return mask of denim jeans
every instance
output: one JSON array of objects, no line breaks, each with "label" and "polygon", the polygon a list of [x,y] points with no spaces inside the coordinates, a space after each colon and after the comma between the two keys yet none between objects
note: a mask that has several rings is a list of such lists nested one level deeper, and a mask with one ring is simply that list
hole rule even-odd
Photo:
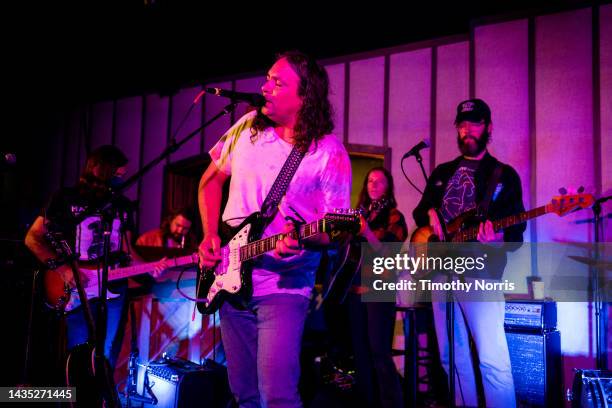
[{"label": "denim jeans", "polygon": [[[125,325],[126,315],[126,307],[125,296],[120,297],[107,301],[107,324],[104,354],[108,359],[111,367],[114,367],[120,352],[123,338],[123,329]],[[66,346],[68,350],[80,344],[85,343],[88,339],[88,333],[87,324],[82,309],[79,308],[66,314],[66,323],[67,331],[66,336],[67,342]],[[94,320],[97,320],[98,314],[98,300],[91,301],[91,307]]]},{"label": "denim jeans", "polygon": [[289,294],[274,294],[252,298],[246,310],[238,310],[226,301],[220,309],[220,323],[222,339],[226,354],[230,387],[235,398],[241,408],[257,408],[302,407],[298,389],[298,383],[300,375],[300,365],[299,360],[304,323],[310,301],[305,296]]}]

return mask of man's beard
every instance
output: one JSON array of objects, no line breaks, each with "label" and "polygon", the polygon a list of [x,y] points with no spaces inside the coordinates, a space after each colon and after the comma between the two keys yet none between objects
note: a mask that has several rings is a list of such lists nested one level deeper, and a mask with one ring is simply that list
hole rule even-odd
[{"label": "man's beard", "polygon": [[[490,139],[490,133],[485,129],[482,135],[478,138],[471,136],[467,136],[463,139],[458,133],[457,140],[458,148],[463,156],[472,157],[476,157],[485,150],[488,143]],[[467,138],[471,138],[477,143],[473,146],[464,142]]]}]

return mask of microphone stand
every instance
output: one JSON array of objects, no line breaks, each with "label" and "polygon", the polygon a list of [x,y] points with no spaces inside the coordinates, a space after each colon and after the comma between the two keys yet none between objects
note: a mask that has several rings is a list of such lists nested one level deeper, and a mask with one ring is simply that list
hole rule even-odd
[{"label": "microphone stand", "polygon": [[423,163],[423,159],[420,153],[420,151],[417,151],[414,155],[421,169],[421,170],[426,182],[428,181],[428,177],[427,177],[425,169]]},{"label": "microphone stand", "polygon": [[[200,132],[221,117],[234,111],[239,101],[233,99],[230,104],[226,105],[219,113],[190,133],[178,142],[173,138],[171,142],[160,155],[152,160],[124,182],[120,187],[113,191],[120,192],[125,190],[128,188],[141,178],[151,169],[171,154],[177,151],[182,146]],[[191,112],[191,109],[187,112]]]},{"label": "microphone stand", "polygon": [[141,396],[137,390],[138,364],[138,358],[139,352],[137,344],[136,322],[134,304],[130,303],[129,308],[131,324],[131,350],[128,362],[128,375],[125,393],[127,408],[132,408],[132,401],[145,403],[155,405],[159,402],[149,387],[145,387],[143,390],[143,394],[146,390],[152,397]]},{"label": "microphone stand", "polygon": [[120,403],[110,367],[109,367],[104,355],[107,330],[108,311],[107,304],[108,280],[108,274],[110,262],[110,255],[112,226],[115,215],[115,210],[113,206],[113,200],[102,209],[101,221],[103,230],[103,255],[101,284],[99,290],[98,317],[97,322],[95,344],[94,363],[96,368],[95,372],[99,382],[103,395],[108,395],[105,399],[109,406],[114,407],[121,407]]},{"label": "microphone stand", "polygon": [[[75,283],[81,303],[82,310],[86,324],[88,336],[87,342],[95,346],[94,358],[92,371],[103,401],[103,405],[112,408],[119,408],[121,405],[113,382],[112,375],[109,365],[104,356],[104,340],[102,340],[102,347],[100,352],[100,339],[99,335],[105,336],[105,330],[100,333],[93,316],[76,261],[76,257],[63,235],[49,231],[45,234],[47,239],[55,249],[58,254],[66,260],[72,271]],[[70,383],[70,372],[67,362],[66,377],[67,383]],[[98,316],[98,324],[101,316]]]},{"label": "microphone stand", "polygon": [[[447,333],[449,345],[449,392],[450,396],[449,407],[454,408],[455,406],[455,362],[454,339],[454,328],[455,314],[453,293],[450,289],[446,295],[446,317]],[[451,273],[448,273],[447,282],[452,284],[452,277]]]},{"label": "microphone stand", "polygon": [[[449,408],[455,408],[455,361],[454,338],[454,325],[455,317],[454,300],[452,291],[449,291],[446,295],[446,325],[449,348],[449,368],[448,372],[449,382],[449,393],[450,395]],[[419,165],[426,183],[429,181],[423,164],[423,159],[419,151],[415,151],[414,156]],[[452,284],[452,275],[449,273],[447,277],[447,283]]]},{"label": "microphone stand", "polygon": [[607,343],[607,314],[608,316],[607,303],[605,309],[603,306],[602,295],[600,285],[600,272],[602,268],[598,263],[601,257],[600,246],[603,236],[603,220],[601,216],[602,208],[601,204],[612,198],[612,196],[608,196],[597,199],[592,208],[594,214],[595,240],[595,253],[594,255],[595,263],[593,268],[594,272],[592,276],[593,299],[595,310],[596,346],[596,365],[598,370],[607,370],[608,362],[608,357],[606,345]]},{"label": "microphone stand", "polygon": [[[199,98],[196,98],[179,125],[167,147],[162,151],[160,155],[149,162],[117,188],[112,189],[113,196],[117,196],[139,180],[150,170],[190,140],[208,126],[221,117],[234,111],[240,101],[232,99],[230,103],[224,107],[221,111],[186,136],[178,142],[176,142],[176,135],[184,123],[187,117],[192,111]],[[151,398],[139,395],[137,391],[137,385],[138,365],[137,360],[139,351],[137,347],[135,327],[133,327],[127,385],[125,394],[127,401],[129,407],[132,401],[156,404],[158,399],[151,393],[150,389],[145,390],[151,394]],[[98,342],[102,344],[102,347],[97,347],[97,350],[104,350],[104,343],[106,323],[106,290],[108,279],[108,265],[106,257],[107,248],[110,248],[110,233],[105,233],[105,259],[102,277],[101,293],[100,298],[100,320],[104,320],[104,329],[98,338]],[[131,309],[133,325],[134,319],[133,307]],[[109,240],[107,247],[107,235]]]}]

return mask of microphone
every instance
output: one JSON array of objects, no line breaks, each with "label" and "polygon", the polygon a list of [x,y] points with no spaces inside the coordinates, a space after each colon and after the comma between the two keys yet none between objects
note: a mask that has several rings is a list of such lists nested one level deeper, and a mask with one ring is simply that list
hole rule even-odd
[{"label": "microphone", "polygon": [[430,143],[428,139],[424,139],[416,145],[409,150],[402,158],[402,160],[406,159],[408,157],[418,154],[420,150],[430,147]]},{"label": "microphone", "polygon": [[6,152],[8,153],[0,153],[0,168],[7,168],[12,167],[16,165],[17,161],[16,155],[14,153],[10,153]]},{"label": "microphone", "polygon": [[265,105],[266,101],[264,97],[260,94],[254,93],[246,93],[220,89],[221,88],[206,88],[204,92],[219,96],[229,98],[235,101],[246,102],[255,107],[261,107]]}]

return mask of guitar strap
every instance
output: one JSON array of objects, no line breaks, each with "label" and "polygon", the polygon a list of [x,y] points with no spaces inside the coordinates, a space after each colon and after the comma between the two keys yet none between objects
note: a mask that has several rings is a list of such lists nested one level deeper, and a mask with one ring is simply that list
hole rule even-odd
[{"label": "guitar strap", "polygon": [[498,183],[500,179],[503,167],[498,161],[495,168],[488,181],[487,190],[483,200],[478,207],[478,215],[484,217],[488,215],[489,206]]},{"label": "guitar strap", "polygon": [[263,218],[263,229],[272,221],[278,210],[278,206],[298,168],[305,155],[295,144],[293,148],[280,171],[269,192],[262,205],[261,211]]}]

